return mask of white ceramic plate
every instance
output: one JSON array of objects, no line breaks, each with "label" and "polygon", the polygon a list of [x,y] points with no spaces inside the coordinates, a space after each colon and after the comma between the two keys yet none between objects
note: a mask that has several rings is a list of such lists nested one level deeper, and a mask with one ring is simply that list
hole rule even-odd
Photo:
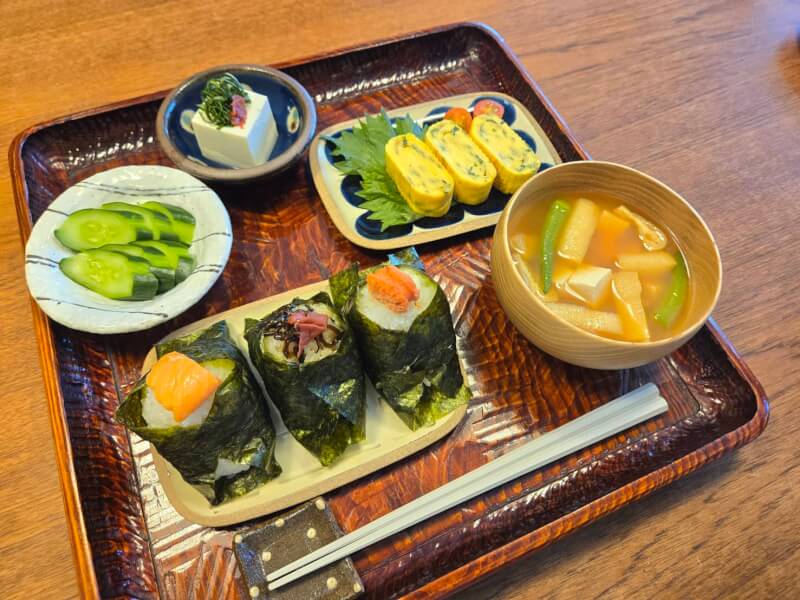
[{"label": "white ceramic plate", "polygon": [[[277,433],[275,456],[283,471],[280,476],[247,494],[213,507],[200,492],[184,480],[178,471],[153,449],[153,461],[161,484],[170,502],[180,515],[193,522],[214,527],[230,525],[275,512],[320,495],[381,469],[426,447],[453,430],[464,417],[467,407],[463,405],[430,426],[411,431],[387,404],[380,398],[372,385],[367,384],[366,439],[360,443],[349,446],[342,456],[326,468],[289,433],[271,401],[270,411]],[[204,319],[175,331],[164,339],[177,337],[205,328],[221,320],[226,320],[232,337],[249,362],[247,346],[244,336],[244,323],[247,318],[259,319],[297,297],[307,298],[321,291],[331,292],[326,280],[250,303]],[[156,352],[153,348],[146,357],[142,367],[143,374],[156,362]],[[256,370],[251,368],[256,380],[261,382]],[[135,446],[139,436],[131,434]]]},{"label": "white ceramic plate", "polygon": [[[355,177],[345,178],[334,165],[329,145],[324,138],[334,136],[353,127],[360,119],[354,119],[328,127],[314,138],[309,151],[310,165],[314,182],[325,207],[339,231],[349,240],[359,246],[376,250],[398,249],[446,238],[496,224],[511,194],[502,194],[494,188],[486,202],[476,206],[463,205],[454,201],[448,214],[442,217],[422,219],[411,225],[401,225],[381,233],[379,223],[367,218],[367,211],[358,207],[360,200],[354,193],[361,187]],[[390,118],[408,115],[423,125],[440,120],[449,108],[460,107],[470,110],[480,99],[492,99],[505,106],[504,119],[535,151],[541,162],[540,172],[562,161],[541,127],[525,106],[511,96],[497,92],[476,92],[441,99],[387,111]]]},{"label": "white ceramic plate", "polygon": [[[232,231],[229,215],[216,193],[197,179],[179,170],[161,166],[125,166],[99,173],[68,188],[46,209],[34,226],[26,246],[25,273],[30,293],[44,312],[55,321],[73,329],[94,333],[108,334],[138,331],[153,327],[182,313],[202,298],[219,277],[228,260],[232,242]],[[196,221],[195,238],[189,250],[195,260],[195,268],[190,276],[172,289],[148,301],[121,301],[108,299],[69,280],[57,266],[61,259],[74,253],[59,243],[52,232],[72,213],[83,208],[98,208],[106,202],[117,201],[138,204],[148,200],[159,200],[182,207],[192,213]]]}]

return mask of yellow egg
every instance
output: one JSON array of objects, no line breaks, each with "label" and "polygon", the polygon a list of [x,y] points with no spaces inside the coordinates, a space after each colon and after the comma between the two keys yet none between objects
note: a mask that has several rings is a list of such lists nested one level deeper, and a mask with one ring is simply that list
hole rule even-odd
[{"label": "yellow egg", "polygon": [[414,134],[403,134],[392,138],[388,141],[385,148],[386,170],[413,211],[426,216],[438,217],[448,213],[453,196],[454,184],[452,177],[437,159],[427,145]]},{"label": "yellow egg", "polygon": [[454,195],[459,202],[473,205],[483,203],[489,194],[497,172],[493,165],[465,130],[454,122],[445,119],[430,126],[426,132],[425,141],[453,178],[454,182]]},{"label": "yellow egg", "polygon": [[487,155],[498,172],[494,182],[495,188],[504,193],[513,193],[526,181],[538,171],[540,164],[539,158],[526,142],[500,117],[490,114],[483,114],[474,118],[470,130],[470,135],[483,152]]}]

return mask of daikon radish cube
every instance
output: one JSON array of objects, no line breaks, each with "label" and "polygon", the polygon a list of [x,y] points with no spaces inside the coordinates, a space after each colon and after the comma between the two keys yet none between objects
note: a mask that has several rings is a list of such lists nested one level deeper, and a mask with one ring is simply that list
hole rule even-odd
[{"label": "daikon radish cube", "polygon": [[617,264],[620,269],[627,271],[635,271],[642,275],[659,275],[671,271],[677,263],[673,255],[664,251],[652,251],[652,252],[621,254],[617,257]]},{"label": "daikon radish cube", "polygon": [[564,226],[564,230],[561,234],[557,251],[561,257],[576,264],[580,264],[585,256],[598,222],[600,211],[599,207],[590,200],[581,198],[576,200]]},{"label": "daikon radish cube", "polygon": [[592,333],[610,336],[619,338],[623,336],[623,329],[620,317],[616,313],[594,310],[579,305],[568,303],[552,303],[547,305],[555,314],[568,322]]},{"label": "daikon radish cube", "polygon": [[637,273],[632,271],[621,271],[613,274],[612,291],[616,308],[621,320],[626,339],[633,341],[649,341],[650,335],[646,317],[642,302],[642,287]]},{"label": "daikon radish cube", "polygon": [[611,269],[589,265],[582,265],[569,277],[568,284],[569,288],[573,291],[585,302],[591,307],[595,307],[601,303],[607,295],[611,281],[612,275]]}]

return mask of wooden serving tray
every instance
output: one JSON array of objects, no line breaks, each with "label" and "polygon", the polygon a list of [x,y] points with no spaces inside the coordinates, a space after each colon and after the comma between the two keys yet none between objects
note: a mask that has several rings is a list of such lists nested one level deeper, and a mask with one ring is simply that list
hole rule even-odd
[{"label": "wooden serving tray", "polygon": [[[327,467],[321,466],[318,460],[290,435],[273,404],[270,408],[277,435],[275,456],[283,471],[280,476],[242,497],[214,506],[195,488],[185,481],[177,470],[152,448],[154,465],[167,498],[180,515],[197,524],[219,527],[238,523],[282,510],[340,487],[388,466],[423,449],[452,431],[464,417],[467,406],[461,406],[432,425],[412,431],[379,396],[370,382],[367,386],[366,440],[349,447],[335,463]],[[247,344],[244,338],[245,320],[261,318],[296,298],[309,298],[319,292],[330,292],[328,281],[322,281],[249,303],[185,326],[169,335],[166,340],[209,327],[220,320],[225,320],[234,342],[249,362]],[[146,372],[157,360],[155,347],[145,357],[141,371]],[[263,386],[259,373],[250,367],[259,384]]]},{"label": "wooden serving tray", "polygon": [[[491,228],[420,247],[423,262],[448,295],[473,397],[464,420],[450,435],[409,458],[327,494],[328,506],[346,533],[539,435],[647,381],[655,382],[671,408],[665,416],[594,446],[401,533],[352,557],[370,598],[437,598],[466,586],[490,572],[690,472],[758,436],[767,423],[768,405],[762,388],[712,321],[687,344],[659,362],[627,371],[595,371],[569,366],[540,352],[515,330],[498,304],[489,270]],[[367,266],[385,259],[383,254],[362,250],[347,241],[334,227],[315,192],[307,164],[301,164],[270,184],[231,188],[215,187],[230,212],[235,237],[229,265],[203,301],[173,321],[148,332],[107,337],[76,332],[48,321],[35,306],[34,315],[67,510],[83,590],[87,596],[157,598],[212,597],[247,598],[230,551],[233,529],[213,529],[192,524],[173,511],[156,476],[149,445],[135,441],[111,418],[121,396],[138,377],[143,358],[153,344],[175,328],[267,296],[325,279],[354,259]],[[282,67],[307,87],[318,103],[320,129],[364,114],[475,91],[499,91],[514,97],[532,113],[563,161],[588,157],[502,39],[487,26],[467,24],[445,27]],[[11,164],[23,243],[34,222],[61,191],[98,171],[125,164],[169,164],[154,140],[154,121],[161,93],[43,124],[22,133],[11,148]]]}]

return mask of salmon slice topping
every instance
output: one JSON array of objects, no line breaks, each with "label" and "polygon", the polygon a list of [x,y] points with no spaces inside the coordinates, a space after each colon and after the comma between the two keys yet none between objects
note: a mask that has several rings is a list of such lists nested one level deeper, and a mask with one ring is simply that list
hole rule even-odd
[{"label": "salmon slice topping", "polygon": [[166,409],[172,412],[174,419],[179,422],[185,419],[210,397],[214,394],[221,384],[221,380],[194,360],[178,352],[171,352],[161,357],[151,369],[146,378],[146,384],[152,391],[157,401]]},{"label": "salmon slice topping", "polygon": [[410,304],[419,298],[419,291],[411,277],[403,271],[392,265],[387,265],[367,275],[367,284],[371,295],[391,310],[397,313],[403,313],[407,311]]}]

